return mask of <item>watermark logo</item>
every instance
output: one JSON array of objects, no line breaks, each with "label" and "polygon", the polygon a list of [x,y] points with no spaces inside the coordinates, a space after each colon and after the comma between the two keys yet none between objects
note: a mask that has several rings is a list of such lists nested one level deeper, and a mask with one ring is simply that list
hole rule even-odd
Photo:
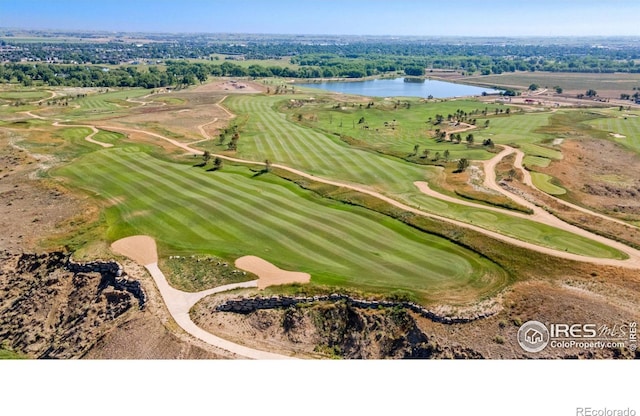
[{"label": "watermark logo", "polygon": [[532,320],[523,324],[518,331],[517,340],[522,349],[528,352],[535,353],[542,351],[547,347],[554,348],[609,349],[619,349],[626,348],[632,352],[637,351],[637,322],[610,325],[606,324],[599,325],[592,323],[581,324],[553,323],[546,325],[538,321]]},{"label": "watermark logo", "polygon": [[522,348],[526,351],[534,353],[542,351],[548,344],[550,337],[548,329],[543,323],[536,321],[528,321],[521,326],[517,336],[518,342]]}]

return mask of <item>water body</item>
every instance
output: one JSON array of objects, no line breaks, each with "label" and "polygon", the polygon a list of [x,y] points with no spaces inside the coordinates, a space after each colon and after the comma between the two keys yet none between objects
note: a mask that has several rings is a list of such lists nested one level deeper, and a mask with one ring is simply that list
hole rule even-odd
[{"label": "water body", "polygon": [[428,79],[402,78],[394,79],[378,79],[362,81],[334,81],[314,83],[302,83],[297,85],[348,94],[376,97],[421,97],[426,98],[430,96],[434,98],[448,98],[464,96],[478,96],[484,93],[489,94],[496,94],[500,92],[499,90]]}]

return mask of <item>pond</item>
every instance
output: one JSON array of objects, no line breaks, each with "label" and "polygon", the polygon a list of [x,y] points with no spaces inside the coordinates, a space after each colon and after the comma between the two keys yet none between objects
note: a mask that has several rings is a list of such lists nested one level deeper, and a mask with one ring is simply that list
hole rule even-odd
[{"label": "pond", "polygon": [[395,79],[378,79],[362,81],[334,81],[311,83],[301,83],[296,85],[326,90],[340,93],[376,97],[421,97],[426,98],[430,96],[434,98],[448,98],[466,96],[478,96],[484,93],[489,94],[496,94],[501,91],[487,88],[454,83],[428,79],[406,78],[397,78]]}]

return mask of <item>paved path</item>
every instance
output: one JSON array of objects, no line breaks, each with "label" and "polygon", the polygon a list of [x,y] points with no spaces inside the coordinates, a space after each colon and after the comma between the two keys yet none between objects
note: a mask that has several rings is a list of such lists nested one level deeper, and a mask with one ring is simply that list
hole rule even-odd
[{"label": "paved path", "polygon": [[191,319],[189,312],[194,305],[200,300],[207,296],[218,293],[239,288],[258,287],[258,280],[227,285],[195,293],[190,293],[181,291],[170,286],[161,270],[158,268],[157,261],[144,266],[152,276],[171,315],[178,325],[188,333],[197,338],[209,344],[246,358],[255,359],[291,359],[292,357],[271,353],[250,348],[237,344],[214,335],[197,326]]},{"label": "paved path", "polygon": [[158,259],[156,242],[152,237],[144,235],[134,235],[117,240],[111,244],[112,252],[125,256],[142,265],[149,271],[157,286],[170,314],[179,326],[193,336],[209,344],[246,358],[259,359],[280,359],[289,357],[257,350],[239,345],[214,335],[198,327],[191,319],[189,312],[196,303],[205,297],[226,291],[241,288],[259,287],[257,280],[226,285],[194,293],[182,291],[171,287],[157,263]]},{"label": "paved path", "polygon": [[[617,266],[635,269],[640,269],[640,251],[620,243],[571,225],[561,220],[529,202],[505,190],[495,182],[495,165],[504,157],[516,149],[505,146],[504,150],[488,161],[484,161],[485,167],[485,186],[504,194],[525,206],[530,207],[539,214],[536,218],[543,223],[566,230],[613,247],[629,256],[626,260],[598,258],[575,254],[555,249],[544,247],[461,221],[422,211],[375,191],[367,189],[365,187],[322,178],[307,173],[284,165],[272,164],[272,167],[282,169],[311,180],[356,191],[379,199],[405,211],[418,215],[450,223],[460,227],[473,230],[513,245],[542,253],[548,255],[571,260],[601,265]],[[102,127],[111,130],[131,131],[152,136],[168,142],[192,154],[203,155],[203,151],[192,148],[187,144],[168,138],[156,133],[148,132],[144,130],[113,126],[104,126]],[[236,163],[265,166],[263,162],[252,161],[213,153],[213,156]]]},{"label": "paved path", "polygon": [[[534,208],[534,216],[544,223],[576,233],[619,249],[629,255],[629,260],[618,260],[587,257],[539,246],[460,221],[421,211],[377,192],[359,186],[321,178],[287,166],[273,164],[273,166],[318,182],[345,188],[369,195],[411,213],[446,222],[481,233],[516,246],[522,247],[553,256],[590,263],[640,269],[640,251],[570,225],[545,212],[524,199],[510,193],[507,196],[528,207]],[[195,293],[184,292],[171,287],[155,261],[144,265],[154,280],[173,319],[188,333],[205,342],[246,358],[261,359],[282,359],[291,357],[261,351],[242,346],[216,336],[198,327],[190,318],[189,311],[193,305],[206,296],[237,288],[257,287],[257,281],[228,285]],[[505,146],[505,149],[493,158],[485,162],[485,186],[504,194],[508,192],[495,183],[495,166],[504,157],[515,150],[519,159],[516,167],[525,173],[525,183],[532,185],[528,173],[521,165],[524,154],[512,148]],[[178,141],[148,131],[115,126],[102,126],[110,130],[142,133],[166,141],[193,154],[202,154],[203,152]],[[264,166],[264,163],[247,160],[221,155],[215,155],[223,159],[239,163]],[[85,139],[90,139],[98,131],[95,126],[77,125],[66,125],[72,127],[89,127],[94,132]],[[236,116],[220,105],[226,97],[223,98],[217,105],[232,117]],[[110,144],[91,141],[109,148]],[[27,114],[33,117],[40,118],[32,114]]]},{"label": "paved path", "polygon": [[[636,228],[640,228],[616,218],[611,217],[568,202],[550,195],[545,194],[550,198],[559,203],[571,208],[587,214],[596,216],[603,219],[624,225]],[[514,163],[514,167],[522,171],[523,175],[523,183],[537,190],[537,187],[533,184],[530,172],[524,168],[523,161],[525,154],[519,149],[512,148],[505,146],[507,149],[511,149],[517,154]]]}]

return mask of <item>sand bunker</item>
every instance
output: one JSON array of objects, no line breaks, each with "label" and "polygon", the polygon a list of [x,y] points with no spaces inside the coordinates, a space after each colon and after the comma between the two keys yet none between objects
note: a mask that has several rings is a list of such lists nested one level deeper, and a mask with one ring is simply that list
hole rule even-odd
[{"label": "sand bunker", "polygon": [[136,235],[118,240],[111,244],[111,248],[115,253],[123,255],[133,260],[142,265],[146,265],[158,262],[156,243],[152,237],[141,235]]},{"label": "sand bunker", "polygon": [[615,138],[619,138],[621,139],[626,138],[626,136],[616,133],[611,133],[609,134]]},{"label": "sand bunker", "polygon": [[309,273],[285,271],[267,261],[255,256],[245,256],[235,260],[235,266],[240,269],[259,275],[258,288],[263,289],[269,286],[279,285],[293,283],[308,283],[311,277]]}]

